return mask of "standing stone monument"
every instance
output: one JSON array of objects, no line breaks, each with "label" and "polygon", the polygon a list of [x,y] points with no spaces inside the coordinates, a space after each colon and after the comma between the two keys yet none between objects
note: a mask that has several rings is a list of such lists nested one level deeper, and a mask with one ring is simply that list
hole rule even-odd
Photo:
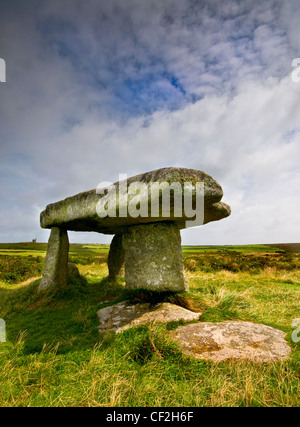
[{"label": "standing stone monument", "polygon": [[62,288],[66,287],[68,278],[68,258],[69,244],[68,235],[66,230],[58,227],[52,227],[48,243],[48,247],[45,262],[43,277],[39,286],[39,291],[47,288],[56,286]]},{"label": "standing stone monument", "polygon": [[125,286],[129,289],[143,288],[159,291],[188,291],[188,282],[183,273],[180,230],[188,227],[201,225],[230,216],[230,207],[221,201],[223,194],[221,186],[211,177],[202,171],[183,168],[162,168],[123,180],[104,188],[97,188],[49,205],[41,214],[41,227],[51,229],[43,277],[38,291],[55,286],[63,287],[67,285],[68,271],[68,243],[67,230],[76,231],[91,231],[114,235],[108,258],[109,275],[113,279],[119,275],[125,261]]},{"label": "standing stone monument", "polygon": [[[146,289],[157,291],[188,291],[188,283],[183,273],[180,230],[188,227],[201,225],[230,216],[230,207],[221,202],[223,194],[221,187],[213,178],[201,171],[183,168],[163,168],[123,180],[109,186],[88,191],[47,206],[41,214],[41,227],[51,229],[42,281],[39,286],[39,291],[53,287],[63,288],[67,286],[69,275],[76,277],[79,273],[77,267],[68,262],[69,243],[67,231],[94,231],[106,234],[113,234],[108,260],[109,275],[112,281],[121,275],[125,263],[125,280],[127,289]],[[264,325],[259,325],[249,322],[228,321],[215,323],[203,322],[181,326],[170,332],[171,338],[178,342],[183,352],[187,355],[216,362],[237,358],[260,363],[287,359],[290,353],[290,348],[284,339],[284,333]],[[198,320],[201,313],[195,313],[170,303],[146,304],[131,304],[124,302],[100,309],[98,315],[100,324],[99,333],[111,329],[117,332],[145,323],[177,320],[182,319],[188,322]]]}]

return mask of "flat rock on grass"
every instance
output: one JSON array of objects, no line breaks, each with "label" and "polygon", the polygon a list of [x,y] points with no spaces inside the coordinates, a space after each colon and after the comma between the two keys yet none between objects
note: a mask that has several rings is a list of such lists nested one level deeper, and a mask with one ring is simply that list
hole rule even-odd
[{"label": "flat rock on grass", "polygon": [[99,328],[99,332],[104,332],[108,330],[113,330],[119,333],[126,329],[142,324],[150,322],[156,323],[157,322],[166,322],[183,320],[186,321],[198,320],[201,313],[193,312],[175,304],[167,303],[149,304],[151,303],[141,303],[132,305],[127,302],[123,302],[98,310]]},{"label": "flat rock on grass", "polygon": [[230,359],[250,360],[257,363],[266,362],[271,362],[286,359],[289,355],[291,350],[284,338],[286,333],[268,326],[249,322],[231,321],[214,323],[204,322],[182,326],[171,332],[170,334],[173,339],[178,342],[184,354],[194,357],[198,359],[211,360],[215,362],[221,362]]}]

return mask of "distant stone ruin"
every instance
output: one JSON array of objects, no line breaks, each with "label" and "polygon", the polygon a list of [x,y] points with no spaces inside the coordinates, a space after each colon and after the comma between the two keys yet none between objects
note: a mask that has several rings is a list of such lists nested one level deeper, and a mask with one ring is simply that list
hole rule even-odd
[{"label": "distant stone ruin", "polygon": [[114,279],[121,274],[125,264],[125,280],[127,289],[144,289],[160,291],[188,291],[188,282],[183,273],[180,230],[188,227],[201,225],[230,216],[230,207],[221,201],[223,194],[221,186],[211,177],[202,171],[183,168],[164,168],[135,176],[106,187],[84,192],[49,205],[41,214],[41,227],[51,229],[42,281],[39,286],[39,291],[56,286],[63,288],[67,286],[68,276],[68,258],[69,244],[67,231],[91,231],[114,235],[110,248],[108,259],[109,277]]}]

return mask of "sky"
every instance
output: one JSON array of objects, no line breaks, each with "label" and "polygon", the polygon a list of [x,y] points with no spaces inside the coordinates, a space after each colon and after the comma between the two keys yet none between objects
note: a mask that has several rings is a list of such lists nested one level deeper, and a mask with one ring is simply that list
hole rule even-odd
[{"label": "sky", "polygon": [[[292,60],[300,57],[300,4],[297,0],[27,0],[0,0],[0,57],[6,62],[6,82],[0,82],[0,242],[48,241],[49,230],[40,229],[39,216],[46,205],[83,191],[96,188],[100,181],[116,182],[121,174],[133,175],[163,167],[186,167],[204,171],[218,181],[224,192],[223,201],[231,206],[232,215],[224,220],[181,231],[183,244],[241,244],[299,242],[300,182],[300,83],[293,78],[298,69],[292,66]],[[112,236],[95,233],[81,233],[69,232],[71,242],[109,243]]]}]

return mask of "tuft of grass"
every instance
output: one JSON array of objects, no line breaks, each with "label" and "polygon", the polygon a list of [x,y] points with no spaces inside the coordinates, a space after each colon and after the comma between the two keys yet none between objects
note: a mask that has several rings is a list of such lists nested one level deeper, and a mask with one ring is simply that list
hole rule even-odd
[{"label": "tuft of grass", "polygon": [[[149,324],[148,326],[142,325],[136,328],[124,331],[123,335],[120,340],[124,343],[124,339],[130,341],[130,351],[125,354],[134,361],[142,365],[151,361],[154,359],[158,361],[164,359],[168,360],[173,358],[177,359],[181,359],[182,357],[178,347],[169,337],[162,326]],[[129,348],[126,344],[125,349]]]},{"label": "tuft of grass", "polygon": [[239,319],[243,318],[242,311],[249,308],[250,304],[245,300],[245,292],[241,293],[234,291],[229,291],[223,286],[218,288],[218,287],[211,285],[210,284],[207,288],[204,299],[202,304],[206,307],[203,314],[201,315],[200,320],[203,321],[215,322],[232,319]]}]

